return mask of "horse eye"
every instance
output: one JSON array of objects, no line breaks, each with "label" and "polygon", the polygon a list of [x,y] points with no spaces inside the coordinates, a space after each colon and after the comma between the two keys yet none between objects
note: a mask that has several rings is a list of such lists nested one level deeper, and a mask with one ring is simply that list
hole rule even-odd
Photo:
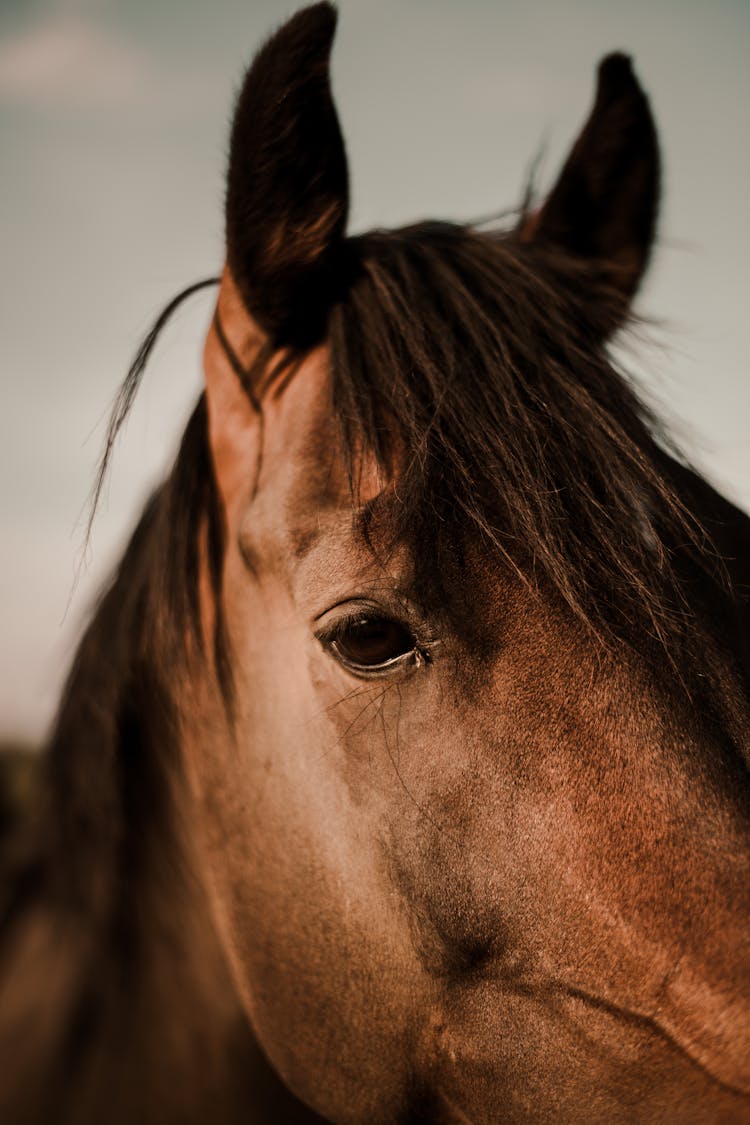
[{"label": "horse eye", "polygon": [[353,670],[372,671],[388,668],[412,654],[417,655],[418,651],[416,638],[407,626],[391,618],[372,616],[363,616],[340,624],[328,643],[330,648],[343,664]]}]

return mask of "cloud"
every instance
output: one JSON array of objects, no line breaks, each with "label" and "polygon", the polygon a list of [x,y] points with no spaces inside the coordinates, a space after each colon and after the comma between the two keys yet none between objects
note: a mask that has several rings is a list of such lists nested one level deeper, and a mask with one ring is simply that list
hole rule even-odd
[{"label": "cloud", "polygon": [[150,58],[136,46],[73,14],[67,17],[59,15],[26,28],[0,43],[0,96],[41,106],[66,105],[130,106],[142,100],[146,88],[151,85],[153,70]]}]

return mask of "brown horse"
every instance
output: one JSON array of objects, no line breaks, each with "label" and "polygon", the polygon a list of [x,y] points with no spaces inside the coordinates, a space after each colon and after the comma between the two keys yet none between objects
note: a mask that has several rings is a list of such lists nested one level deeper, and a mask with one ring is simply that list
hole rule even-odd
[{"label": "brown horse", "polygon": [[[750,667],[747,573],[750,522],[674,455],[607,349],[626,321],[653,242],[658,198],[658,145],[647,101],[624,55],[602,61],[594,108],[550,196],[506,231],[434,223],[346,238],[347,165],[327,75],[336,14],[326,2],[300,12],[266,44],[249,70],[235,113],[227,187],[227,261],[205,350],[206,390],[189,423],[172,475],[151,501],[82,642],[52,736],[38,828],[13,846],[0,955],[0,1120],[51,1124],[289,1121],[386,1122],[750,1122],[750,975],[748,971]],[[126,380],[111,436],[126,414],[160,321]]]}]

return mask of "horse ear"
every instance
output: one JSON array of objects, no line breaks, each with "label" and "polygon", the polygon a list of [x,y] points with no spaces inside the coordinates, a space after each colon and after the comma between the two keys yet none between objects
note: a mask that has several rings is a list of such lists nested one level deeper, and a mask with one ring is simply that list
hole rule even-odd
[{"label": "horse ear", "polygon": [[295,343],[318,333],[332,296],[337,251],[343,243],[348,207],[348,176],[346,154],[330,87],[329,60],[337,17],[331,3],[318,3],[295,14],[260,50],[247,73],[237,104],[232,130],[226,200],[227,261],[246,308],[266,333],[279,343]]},{"label": "horse ear", "polygon": [[522,239],[558,246],[566,252],[590,261],[600,272],[611,292],[621,299],[623,313],[635,293],[646,268],[655,233],[659,194],[659,153],[655,127],[647,99],[633,73],[629,57],[619,53],[606,56],[599,65],[597,90],[593,108],[547,201],[521,228]]}]

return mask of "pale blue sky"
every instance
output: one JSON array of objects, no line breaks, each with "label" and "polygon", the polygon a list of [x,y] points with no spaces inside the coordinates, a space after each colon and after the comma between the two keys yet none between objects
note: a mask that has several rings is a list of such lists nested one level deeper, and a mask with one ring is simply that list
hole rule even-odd
[{"label": "pale blue sky", "polygon": [[[2,163],[0,344],[3,378],[0,492],[3,536],[0,732],[39,736],[48,722],[82,617],[118,552],[151,483],[160,476],[199,387],[199,356],[210,297],[196,299],[165,336],[120,451],[86,567],[66,612],[82,540],[79,518],[90,485],[109,403],[148,322],[177,289],[221,265],[223,174],[231,100],[244,66],[259,42],[296,5],[262,0],[0,0],[0,147]],[[548,184],[589,107],[596,61],[610,49],[627,49],[651,98],[665,148],[665,195],[659,245],[639,307],[662,324],[632,357],[632,365],[675,420],[684,445],[725,491],[750,509],[750,383],[748,379],[750,264],[748,224],[750,69],[750,4],[745,0],[391,0],[343,0],[332,74],[354,176],[353,229],[423,217],[470,218],[516,203],[528,164],[543,140],[548,144],[541,180]]]}]

